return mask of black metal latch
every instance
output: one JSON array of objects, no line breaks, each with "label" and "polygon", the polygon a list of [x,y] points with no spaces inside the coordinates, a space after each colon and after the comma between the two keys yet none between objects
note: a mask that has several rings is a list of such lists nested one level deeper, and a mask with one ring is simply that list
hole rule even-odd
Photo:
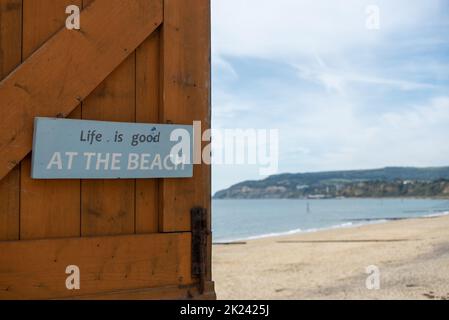
[{"label": "black metal latch", "polygon": [[192,241],[192,277],[199,279],[199,288],[200,294],[204,293],[206,273],[207,273],[207,258],[208,238],[210,234],[207,223],[208,214],[207,209],[200,207],[196,207],[191,210]]}]

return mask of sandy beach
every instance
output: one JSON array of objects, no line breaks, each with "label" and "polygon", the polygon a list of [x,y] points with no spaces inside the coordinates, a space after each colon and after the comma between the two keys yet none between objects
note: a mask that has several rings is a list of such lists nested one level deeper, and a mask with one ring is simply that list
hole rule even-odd
[{"label": "sandy beach", "polygon": [[[245,243],[225,245],[213,245],[213,272],[218,299],[392,299],[449,299],[449,216],[404,220],[344,229],[340,229],[249,241]],[[366,267],[376,265],[380,271],[380,290],[368,290],[366,286]]]}]

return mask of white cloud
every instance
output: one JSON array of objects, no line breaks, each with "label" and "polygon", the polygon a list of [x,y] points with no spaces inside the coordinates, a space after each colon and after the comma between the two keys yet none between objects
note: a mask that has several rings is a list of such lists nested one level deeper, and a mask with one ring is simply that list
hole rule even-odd
[{"label": "white cloud", "polygon": [[295,65],[295,67],[298,71],[298,74],[302,79],[321,84],[329,91],[333,90],[341,94],[345,94],[348,87],[352,84],[367,84],[391,87],[406,91],[428,89],[433,89],[437,86],[430,84],[410,81],[399,79],[394,79],[370,75],[371,70],[357,71],[349,71],[333,70],[329,68],[321,62],[318,66],[314,68],[309,65]]},{"label": "white cloud", "polygon": [[212,62],[213,64],[213,68],[214,72],[219,72],[222,77],[226,76],[231,78],[235,80],[236,79],[238,79],[238,74],[237,72],[231,64],[223,58],[219,56],[215,56]]},{"label": "white cloud", "polygon": [[296,157],[284,157],[285,161],[281,161],[285,171],[299,171],[310,170],[314,171],[323,170],[370,168],[395,165],[399,166],[410,165],[421,166],[448,165],[449,144],[447,140],[449,117],[449,96],[434,98],[419,106],[409,106],[398,111],[381,113],[374,117],[365,118],[357,114],[355,106],[335,104],[331,106],[317,104],[301,114],[301,122],[297,125],[286,128],[283,136],[285,153],[290,148],[294,151],[301,149],[311,150],[307,153],[296,153]]},{"label": "white cloud", "polygon": [[399,112],[393,112],[385,113],[382,117],[383,121],[388,124],[392,128],[401,128],[405,127],[409,131],[416,132],[419,134],[428,134],[443,129],[447,129],[449,122],[449,97],[444,96],[442,97],[437,97],[433,99],[426,105],[422,105],[411,107],[410,110],[403,110]]},{"label": "white cloud", "polygon": [[[413,28],[419,29],[433,22],[432,18],[436,15],[444,4],[444,0],[310,0],[214,0],[212,4],[213,8],[213,48],[214,56],[226,55],[259,57],[264,58],[283,58],[296,59],[299,55],[322,54],[334,54],[358,49],[356,47],[377,44],[381,40],[401,30]],[[366,28],[366,22],[367,16],[365,10],[368,5],[378,5],[380,9],[381,30],[377,31],[371,31]]]}]

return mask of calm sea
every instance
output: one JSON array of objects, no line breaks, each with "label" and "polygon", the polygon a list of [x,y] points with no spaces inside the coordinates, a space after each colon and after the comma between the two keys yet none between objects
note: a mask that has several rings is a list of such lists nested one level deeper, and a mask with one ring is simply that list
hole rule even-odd
[{"label": "calm sea", "polygon": [[393,220],[427,216],[442,215],[449,213],[449,200],[400,199],[331,199],[329,200],[213,200],[213,229],[215,242],[223,242],[241,240],[245,240],[304,232],[310,232],[324,229],[348,227],[373,223],[379,223]]}]

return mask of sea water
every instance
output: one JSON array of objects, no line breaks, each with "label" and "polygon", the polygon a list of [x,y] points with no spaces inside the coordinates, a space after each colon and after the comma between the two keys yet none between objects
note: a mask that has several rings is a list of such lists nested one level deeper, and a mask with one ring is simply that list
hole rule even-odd
[{"label": "sea water", "polygon": [[213,210],[213,228],[214,242],[224,242],[255,239],[266,237],[316,231],[325,229],[350,227],[367,224],[378,223],[394,220],[407,219],[419,217],[428,217],[449,214],[449,200],[415,199],[330,199],[328,200],[213,200],[212,204]]}]

